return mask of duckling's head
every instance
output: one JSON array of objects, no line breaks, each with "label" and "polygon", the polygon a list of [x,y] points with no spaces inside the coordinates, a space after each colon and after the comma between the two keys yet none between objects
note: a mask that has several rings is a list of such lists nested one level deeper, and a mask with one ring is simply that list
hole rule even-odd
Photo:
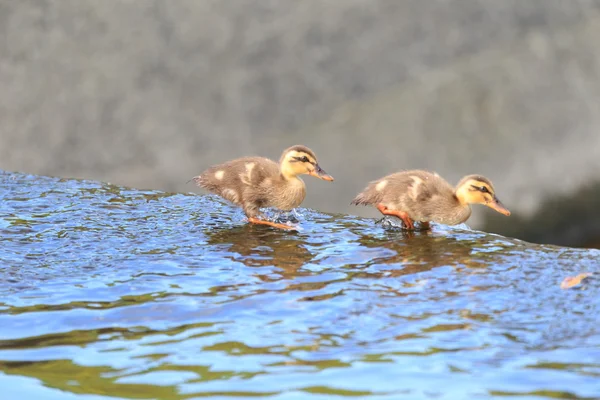
[{"label": "duckling's head", "polygon": [[280,161],[280,167],[282,175],[287,179],[293,178],[303,174],[308,174],[327,181],[332,181],[335,179],[326,173],[318,164],[316,156],[313,151],[306,147],[301,145],[295,145],[285,150],[282,155]]},{"label": "duckling's head", "polygon": [[480,175],[470,175],[463,178],[456,187],[456,196],[461,204],[483,204],[505,215],[510,215],[510,211],[504,207],[504,206],[496,196],[494,188],[490,180]]}]

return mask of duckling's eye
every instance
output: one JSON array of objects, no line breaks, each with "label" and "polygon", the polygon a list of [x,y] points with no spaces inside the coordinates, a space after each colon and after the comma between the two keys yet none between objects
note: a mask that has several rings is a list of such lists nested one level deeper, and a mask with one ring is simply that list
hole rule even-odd
[{"label": "duckling's eye", "polygon": [[483,186],[482,185],[479,189],[481,192],[486,193],[490,193],[487,187]]},{"label": "duckling's eye", "polygon": [[303,156],[301,157],[293,157],[293,160],[300,162],[314,164],[316,164],[310,160],[307,156]]}]

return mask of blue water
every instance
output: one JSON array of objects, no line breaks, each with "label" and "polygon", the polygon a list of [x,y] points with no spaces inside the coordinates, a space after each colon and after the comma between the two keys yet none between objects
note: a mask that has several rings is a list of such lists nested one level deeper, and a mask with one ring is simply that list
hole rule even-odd
[{"label": "blue water", "polygon": [[[339,399],[345,397],[384,399],[600,399],[600,251],[535,245],[471,230],[434,225],[433,232],[406,234],[368,219],[300,210],[301,232],[287,232],[245,224],[242,212],[214,197],[135,190],[96,182],[0,173],[0,399],[187,399],[200,398]],[[563,278],[591,271],[597,275],[569,290],[559,289]]]}]

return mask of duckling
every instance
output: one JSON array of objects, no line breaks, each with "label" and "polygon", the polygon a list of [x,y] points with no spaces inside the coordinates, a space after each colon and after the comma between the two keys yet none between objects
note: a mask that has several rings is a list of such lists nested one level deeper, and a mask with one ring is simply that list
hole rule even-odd
[{"label": "duckling", "polygon": [[313,176],[326,181],[334,181],[333,177],[328,174],[319,166],[315,153],[307,147],[302,145],[295,145],[284,150],[278,163],[267,158],[259,157],[244,157],[209,167],[206,171],[192,179],[196,185],[216,194],[233,203],[242,207],[250,223],[266,225],[283,229],[295,229],[294,227],[265,220],[259,209],[265,207],[271,207],[284,211],[289,211],[299,206],[305,198],[306,192],[305,184],[300,175],[305,174]]},{"label": "duckling", "polygon": [[471,209],[470,204],[483,204],[506,216],[510,215],[510,211],[504,206],[496,196],[494,188],[490,180],[480,175],[469,175],[462,178],[455,188],[437,174],[421,170],[408,170],[389,175],[372,182],[350,203],[354,205],[374,205],[382,214],[397,216],[403,221],[405,230],[415,230],[413,221],[421,221],[421,229],[430,229],[429,221],[447,225],[456,225],[464,222],[471,216]]}]

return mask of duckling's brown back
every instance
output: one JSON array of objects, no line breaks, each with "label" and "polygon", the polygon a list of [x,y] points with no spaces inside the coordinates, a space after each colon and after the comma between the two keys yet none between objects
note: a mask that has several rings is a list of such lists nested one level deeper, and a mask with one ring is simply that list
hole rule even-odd
[{"label": "duckling's brown back", "polygon": [[383,204],[393,209],[401,209],[404,211],[410,211],[404,209],[411,208],[417,203],[421,204],[426,203],[432,198],[440,195],[451,196],[453,192],[453,188],[442,178],[437,175],[437,174],[421,170],[408,170],[391,174],[370,183],[352,202],[352,204],[361,205],[370,205]]},{"label": "duckling's brown back", "polygon": [[415,188],[415,183],[425,183],[425,185],[419,187],[420,191],[414,194],[417,197],[430,197],[433,193],[438,191],[437,187],[440,186],[444,188],[449,185],[441,178],[435,174],[426,171],[418,170],[409,170],[391,174],[374,181],[370,182],[368,186],[353,200],[351,204],[360,205],[375,205],[380,203],[394,205],[400,202],[406,195],[413,194],[412,189]]},{"label": "duckling's brown back", "polygon": [[271,160],[261,157],[245,157],[229,161],[225,163],[212,166],[195,178],[193,180],[197,185],[234,203],[242,206],[245,199],[248,195],[249,189],[253,188],[257,190],[265,179],[279,176],[279,168],[278,164]]},{"label": "duckling's brown back", "polygon": [[454,193],[454,188],[445,180],[436,174],[425,171],[413,170],[391,175],[388,179],[389,185],[389,190],[384,197],[383,203],[393,208],[407,212],[414,221],[432,221],[452,225],[464,221],[470,213],[470,208],[461,206]]}]

